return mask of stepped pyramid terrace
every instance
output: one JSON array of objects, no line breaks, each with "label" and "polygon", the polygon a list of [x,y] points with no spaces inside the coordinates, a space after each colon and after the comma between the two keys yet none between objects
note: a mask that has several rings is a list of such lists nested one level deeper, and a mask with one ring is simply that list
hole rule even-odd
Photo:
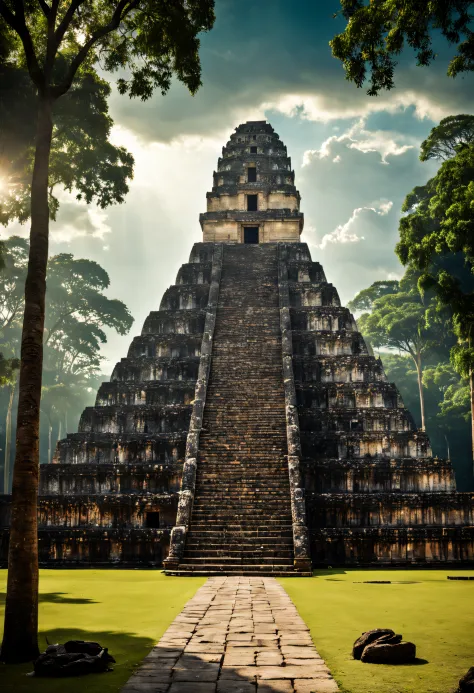
[{"label": "stepped pyramid terrace", "polygon": [[[474,559],[474,494],[456,492],[451,461],[433,458],[427,434],[417,428],[394,383],[388,382],[380,359],[375,358],[321,267],[300,239],[303,228],[300,200],[286,148],[269,124],[260,120],[239,125],[222,151],[207,200],[207,211],[200,216],[202,242],[195,243],[173,286],[164,293],[159,310],[148,315],[141,332],[97,394],[96,406],[85,409],[77,431],[59,442],[54,463],[41,467],[40,530],[40,559],[43,565],[84,565],[163,566],[170,574],[310,575],[311,566],[348,565],[465,564]],[[3,497],[2,552],[6,559],[8,503]]]}]

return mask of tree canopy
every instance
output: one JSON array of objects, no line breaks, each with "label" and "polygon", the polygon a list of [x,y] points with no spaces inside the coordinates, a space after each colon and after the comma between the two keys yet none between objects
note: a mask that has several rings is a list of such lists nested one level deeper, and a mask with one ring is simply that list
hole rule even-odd
[{"label": "tree canopy", "polygon": [[420,153],[420,160],[425,161],[431,159],[438,159],[445,160],[453,157],[462,146],[470,144],[474,144],[474,116],[470,115],[460,114],[455,116],[449,116],[441,120],[439,124],[432,129],[427,139],[422,143]]},{"label": "tree canopy", "polygon": [[[59,100],[53,114],[54,125],[53,129],[49,179],[49,211],[52,219],[56,218],[59,202],[56,192],[58,188],[75,193],[77,199],[90,203],[94,201],[102,208],[123,201],[128,190],[128,182],[133,176],[134,158],[124,147],[113,145],[109,140],[113,122],[108,113],[107,101],[111,87],[92,70],[80,75],[66,95]],[[16,218],[23,224],[30,216],[30,191],[34,157],[35,121],[30,114],[35,111],[36,89],[29,79],[26,71],[11,64],[0,65],[0,181],[0,223],[5,225]]]},{"label": "tree canopy", "polygon": [[365,308],[369,310],[358,319],[359,329],[374,347],[391,349],[404,352],[412,358],[417,372],[422,429],[426,426],[423,384],[423,369],[426,356],[442,349],[450,331],[446,329],[446,316],[442,316],[433,304],[433,301],[421,295],[417,287],[416,276],[409,272],[402,281],[378,282],[358,294],[350,304],[351,309],[359,310]]},{"label": "tree canopy", "polygon": [[387,280],[385,281],[376,281],[368,288],[360,291],[352,301],[348,303],[348,308],[354,312],[360,312],[371,311],[376,300],[390,294],[396,294],[399,290],[399,280]]},{"label": "tree canopy", "polygon": [[330,43],[334,57],[342,61],[347,78],[361,88],[368,79],[370,83],[368,95],[376,95],[382,90],[395,87],[394,76],[397,60],[406,45],[415,50],[418,66],[427,66],[435,59],[436,53],[433,42],[436,35],[440,35],[451,45],[458,47],[449,64],[448,75],[454,77],[461,73],[474,70],[474,33],[472,29],[472,12],[474,4],[471,0],[432,0],[424,2],[417,0],[341,0],[341,14],[348,21],[345,30],[334,37]]},{"label": "tree canopy", "polygon": [[[92,374],[97,372],[103,359],[100,352],[102,345],[108,341],[104,328],[110,328],[122,335],[129,332],[133,319],[128,309],[122,301],[109,298],[104,292],[109,288],[110,280],[107,272],[96,262],[63,253],[50,258],[48,264],[47,304],[44,335],[45,353],[45,370],[55,375],[49,379],[49,385],[62,382],[69,375]],[[0,272],[0,332],[5,355],[15,359],[20,356],[21,320],[24,308],[23,284],[25,280],[28,255],[28,240],[13,235],[5,241],[5,267]]]}]

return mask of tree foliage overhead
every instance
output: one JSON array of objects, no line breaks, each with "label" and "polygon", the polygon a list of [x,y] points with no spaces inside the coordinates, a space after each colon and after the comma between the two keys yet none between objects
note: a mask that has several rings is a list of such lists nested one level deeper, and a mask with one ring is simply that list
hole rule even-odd
[{"label": "tree foliage overhead", "polygon": [[214,0],[88,0],[20,2],[16,0],[0,0],[0,15],[4,21],[0,26],[4,34],[3,45],[10,43],[16,51],[21,46],[24,58],[18,58],[25,65],[36,88],[41,92],[47,90],[52,99],[57,99],[68,91],[80,71],[90,69],[98,61],[106,71],[122,71],[118,83],[120,92],[147,100],[157,88],[164,93],[169,89],[173,74],[194,94],[201,84],[201,72],[199,56],[199,33],[211,29],[214,21]]},{"label": "tree foliage overhead", "polygon": [[[95,201],[102,209],[114,203],[122,203],[128,190],[128,182],[133,176],[134,158],[124,147],[113,145],[109,140],[113,122],[108,113],[107,99],[111,91],[110,86],[92,70],[81,75],[64,97],[59,100],[55,109],[49,181],[49,207],[51,219],[55,219],[59,204],[56,192],[58,188],[75,193],[77,200]],[[26,71],[11,64],[0,65],[0,181],[0,223],[5,225],[16,218],[23,224],[30,216],[30,189],[34,158],[35,121],[31,116],[36,104],[36,91],[30,80]]]},{"label": "tree foliage overhead", "polygon": [[474,144],[474,116],[470,115],[461,114],[454,116],[449,116],[441,120],[439,124],[432,129],[427,139],[422,143],[419,157],[422,162],[431,159],[438,159],[445,160],[451,158],[456,155],[460,148],[465,145]]},{"label": "tree foliage overhead", "polygon": [[407,45],[415,51],[418,65],[427,66],[437,57],[433,45],[433,37],[440,33],[449,44],[458,47],[448,67],[448,75],[454,77],[461,73],[474,70],[474,35],[472,24],[474,3],[470,0],[341,0],[341,13],[347,21],[346,29],[330,42],[333,55],[342,61],[347,78],[361,88],[367,80],[371,80],[368,95],[377,95],[381,90],[394,88],[394,73],[397,63],[396,59]]}]

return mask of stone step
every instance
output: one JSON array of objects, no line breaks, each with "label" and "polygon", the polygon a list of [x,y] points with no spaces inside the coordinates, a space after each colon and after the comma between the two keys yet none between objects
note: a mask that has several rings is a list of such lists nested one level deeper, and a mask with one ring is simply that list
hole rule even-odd
[{"label": "stone step", "polygon": [[191,573],[195,575],[203,574],[203,576],[213,574],[248,574],[260,575],[269,574],[273,575],[280,572],[283,576],[288,574],[303,575],[311,577],[311,573],[300,573],[296,571],[293,565],[289,565],[285,563],[276,562],[272,564],[217,564],[210,562],[198,565],[182,561],[177,571],[166,571],[169,575],[178,574],[187,574]]},{"label": "stone step", "polygon": [[292,521],[290,517],[287,519],[265,520],[265,524],[246,520],[227,522],[217,521],[201,522],[197,519],[191,521],[190,529],[189,533],[198,536],[213,536],[217,533],[222,534],[226,532],[238,532],[244,535],[251,533],[270,537],[274,536],[275,532],[283,536],[288,532],[292,532]]},{"label": "stone step", "polygon": [[262,536],[256,531],[252,533],[247,531],[231,533],[227,531],[217,532],[195,532],[191,530],[187,536],[187,545],[189,549],[198,544],[206,543],[209,548],[213,546],[217,537],[222,539],[222,547],[251,546],[257,546],[260,548],[267,545],[276,550],[287,547],[292,544],[292,531],[288,530],[284,536],[279,532],[274,532],[270,537],[268,531]]},{"label": "stone step", "polygon": [[[211,564],[222,565],[236,565],[240,563],[248,565],[273,565],[275,562],[281,565],[289,565],[293,567],[294,560],[292,551],[283,552],[283,555],[249,550],[250,551],[213,551],[193,552],[186,551],[182,562],[193,565]],[[195,555],[201,552],[201,555]]]}]

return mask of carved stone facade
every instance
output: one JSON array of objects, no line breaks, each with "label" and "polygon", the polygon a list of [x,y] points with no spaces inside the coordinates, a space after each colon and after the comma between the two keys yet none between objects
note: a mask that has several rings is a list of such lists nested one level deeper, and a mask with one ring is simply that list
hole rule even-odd
[{"label": "carved stone facade", "polygon": [[[163,565],[171,573],[309,574],[310,565],[341,565],[466,564],[474,559],[474,496],[456,492],[451,462],[432,457],[428,435],[417,429],[395,386],[386,379],[381,360],[374,357],[319,263],[312,261],[307,245],[299,241],[303,220],[286,149],[267,122],[251,122],[238,127],[223,152],[208,200],[208,212],[200,216],[205,242],[194,244],[189,263],[181,267],[174,285],[165,292],[159,311],[150,314],[127,354],[98,392],[96,406],[85,409],[77,432],[59,442],[54,464],[41,467],[39,529],[41,563],[49,565]],[[9,497],[0,497],[0,559],[7,559]],[[247,195],[256,195],[257,210],[247,210]]]}]

